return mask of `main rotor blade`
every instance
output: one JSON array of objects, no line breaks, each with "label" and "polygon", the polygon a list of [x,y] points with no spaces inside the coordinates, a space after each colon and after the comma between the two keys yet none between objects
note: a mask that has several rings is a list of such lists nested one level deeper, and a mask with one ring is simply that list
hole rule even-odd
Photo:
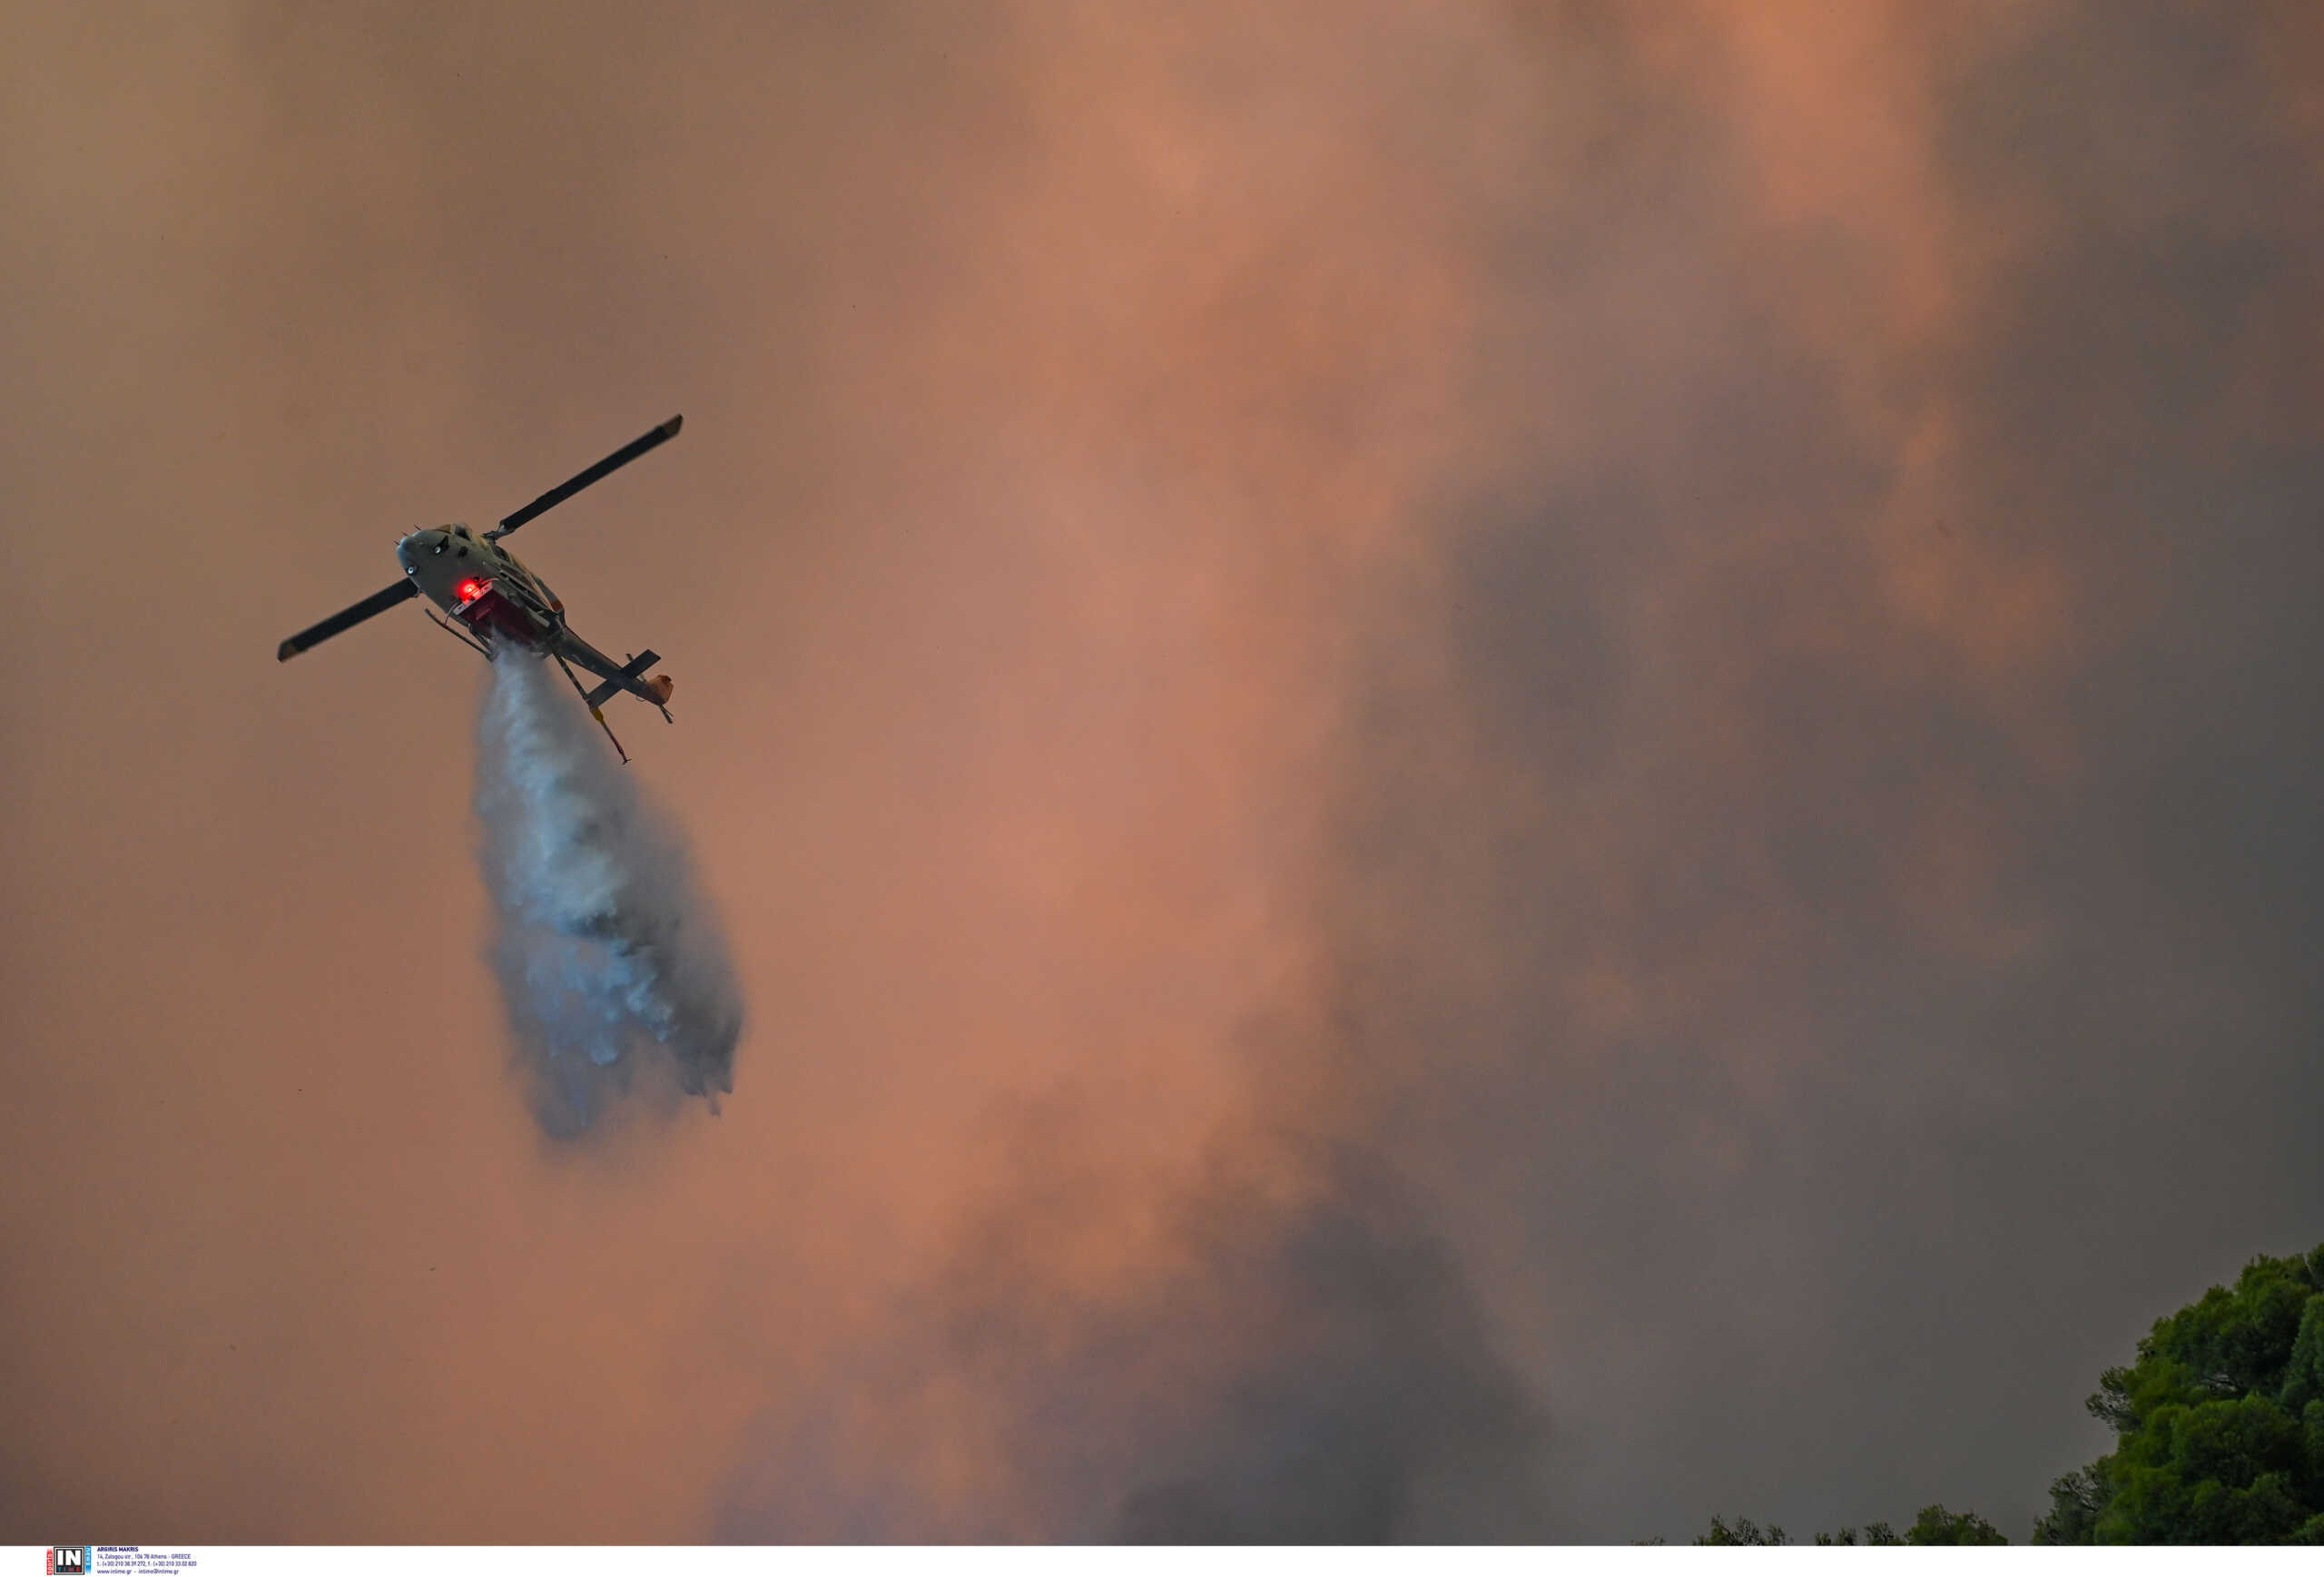
[{"label": "main rotor blade", "polygon": [[570,497],[677,435],[682,425],[683,416],[675,417],[502,519],[494,536],[507,535]]},{"label": "main rotor blade", "polygon": [[278,649],[278,662],[284,662],[307,649],[418,595],[416,584],[407,577],[281,642]]}]

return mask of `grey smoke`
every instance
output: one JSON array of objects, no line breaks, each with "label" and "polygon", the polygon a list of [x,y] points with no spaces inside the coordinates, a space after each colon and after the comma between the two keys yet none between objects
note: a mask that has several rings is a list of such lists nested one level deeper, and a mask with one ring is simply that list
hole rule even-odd
[{"label": "grey smoke", "polygon": [[[1373,1148],[1284,1134],[1215,1153],[1207,1177],[1169,1204],[1164,1272],[1126,1296],[1078,1287],[1068,1268],[1075,1242],[1115,1219],[1103,1169],[1033,1126],[1020,1135],[1027,1169],[964,1230],[957,1259],[807,1402],[771,1417],[743,1477],[729,1486],[720,1534],[741,1542],[1413,1543],[1540,1541],[1565,1533],[1551,1496],[1550,1421],[1540,1401],[1499,1352],[1467,1274],[1398,1171]],[[966,1418],[977,1461],[966,1481],[934,1442]],[[1305,1178],[1295,1201],[1253,1183],[1252,1168]],[[1069,1099],[1046,1114],[1061,1129],[1077,1119]]]},{"label": "grey smoke", "polygon": [[673,1101],[678,1093],[708,1098],[730,1091],[743,1010],[725,943],[709,905],[695,886],[683,841],[669,819],[645,800],[559,674],[529,654],[507,653],[493,663],[479,717],[476,808],[482,828],[478,862],[496,912],[490,954],[522,1060],[533,1077],[536,1113],[547,1133],[568,1138],[592,1126],[625,1092]]},{"label": "grey smoke", "polygon": [[1186,1411],[1157,1434],[1103,1536],[1157,1543],[1535,1541],[1557,1536],[1550,1511],[1547,1416],[1496,1349],[1464,1271],[1391,1168],[1369,1151],[1340,1145],[1322,1161],[1324,1192],[1284,1219],[1250,1218],[1247,1198],[1227,1194],[1197,1207],[1208,1222],[1205,1280],[1191,1307],[1170,1300],[1141,1312],[1128,1345],[1149,1345],[1171,1330],[1195,1349],[1222,1355],[1199,1368]]}]

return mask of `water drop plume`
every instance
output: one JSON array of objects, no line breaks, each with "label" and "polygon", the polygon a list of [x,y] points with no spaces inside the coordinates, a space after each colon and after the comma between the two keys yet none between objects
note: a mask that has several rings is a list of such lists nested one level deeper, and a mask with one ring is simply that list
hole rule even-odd
[{"label": "water drop plume", "polygon": [[495,915],[488,959],[498,979],[521,1061],[532,1079],[536,1115],[551,1136],[572,1138],[596,1125],[623,1101],[673,1109],[685,1095],[716,1099],[733,1089],[733,1065],[744,1016],[725,941],[674,822],[646,799],[550,662],[514,650],[494,661],[479,715],[476,808],[482,828],[478,859]]}]

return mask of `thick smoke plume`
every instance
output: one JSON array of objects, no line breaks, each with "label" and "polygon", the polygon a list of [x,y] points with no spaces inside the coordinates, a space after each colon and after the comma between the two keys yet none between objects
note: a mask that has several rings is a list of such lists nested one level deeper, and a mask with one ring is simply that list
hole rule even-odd
[{"label": "thick smoke plume", "polygon": [[[1693,1535],[1715,1511],[1814,1528],[1968,1506],[2023,1539],[2052,1479],[2107,1449],[2081,1400],[2162,1310],[2324,1230],[2324,5],[2153,0],[1731,0],[780,5],[320,5],[12,8],[0,82],[0,275],[10,282],[0,453],[12,515],[77,528],[0,531],[26,680],[0,697],[0,1050],[15,1123],[0,1194],[3,1352],[0,1532],[155,1525],[205,1543],[687,1543],[720,1526],[747,1537]],[[573,810],[495,782],[508,973],[545,1112],[588,1138],[509,1148],[498,1101],[441,1098],[507,1035],[438,894],[472,880],[458,837],[350,835],[444,798],[436,707],[387,619],[256,682],[280,637],[372,583],[386,524],[508,501],[674,409],[699,426],[556,518],[567,596],[687,641],[723,696],[687,796],[754,1011],[780,1010],[783,1099],[734,1104],[713,1143],[610,1168],[593,1150],[724,1060],[671,1054],[609,985],[556,981],[600,912],[547,904],[525,829]],[[521,664],[556,773],[625,777],[556,672]],[[618,576],[609,516],[650,508],[668,573]],[[107,620],[85,598],[92,543],[108,545]],[[547,747],[495,720],[490,763]],[[1048,1101],[1044,1132],[990,1120]]]},{"label": "thick smoke plume", "polygon": [[667,818],[645,801],[578,704],[544,661],[512,652],[494,661],[479,721],[476,806],[483,831],[478,859],[497,915],[490,956],[522,1055],[535,1079],[536,1114],[549,1134],[567,1138],[588,1128],[617,1096],[639,1087],[710,1098],[729,1090],[743,1014],[725,943],[706,902],[694,886],[681,838]]},{"label": "thick smoke plume", "polygon": [[[1090,1111],[1069,1098],[1007,1131],[1026,1168],[1019,1181],[971,1213],[950,1266],[847,1361],[832,1366],[813,1396],[770,1419],[757,1463],[729,1489],[720,1533],[738,1541],[1264,1543],[1486,1542],[1557,1537],[1545,1409],[1497,1349],[1469,1276],[1397,1170],[1374,1149],[1278,1132],[1240,1134],[1218,1145],[1180,1191],[1127,1177],[1074,1136]],[[1128,1256],[1128,1275],[1090,1274],[1108,1249]]]}]

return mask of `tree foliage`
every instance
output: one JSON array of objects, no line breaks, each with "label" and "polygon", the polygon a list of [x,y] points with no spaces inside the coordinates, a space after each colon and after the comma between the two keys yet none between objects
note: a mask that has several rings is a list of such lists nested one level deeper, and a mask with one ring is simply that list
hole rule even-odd
[{"label": "tree foliage", "polygon": [[2053,1483],[2051,1513],[2035,1526],[2034,1542],[2044,1543],[2324,1543],[2324,1245],[2303,1257],[2255,1257],[2230,1290],[2213,1286],[2199,1301],[2155,1323],[2131,1366],[2107,1369],[2086,1405],[2118,1434],[2114,1451]]},{"label": "tree foliage", "polygon": [[1780,1526],[1771,1524],[1763,1529],[1748,1518],[1738,1518],[1731,1525],[1721,1515],[1713,1514],[1709,1532],[1692,1540],[1695,1545],[1737,1546],[1748,1545],[1788,1545],[1792,1541]]},{"label": "tree foliage", "polygon": [[[1845,1525],[1835,1533],[1818,1533],[1813,1536],[1816,1545],[1876,1545],[2004,1544],[2009,1541],[1988,1522],[1973,1512],[1949,1513],[1941,1503],[1924,1507],[1915,1522],[1901,1536],[1886,1522],[1873,1522],[1861,1530]],[[1695,1545],[1786,1545],[1793,1542],[1779,1525],[1760,1526],[1748,1518],[1738,1518],[1730,1523],[1723,1516],[1714,1515],[1709,1531],[1693,1540]]]},{"label": "tree foliage", "polygon": [[1923,1508],[1913,1526],[1906,1531],[1902,1543],[1912,1545],[2001,1545],[2010,1542],[1993,1524],[1973,1512],[1950,1513],[1940,1503]]},{"label": "tree foliage", "polygon": [[1819,1545],[1898,1545],[1905,1543],[1886,1522],[1875,1522],[1868,1524],[1860,1533],[1855,1527],[1842,1526],[1836,1534],[1820,1533],[1815,1535],[1815,1543]]}]

